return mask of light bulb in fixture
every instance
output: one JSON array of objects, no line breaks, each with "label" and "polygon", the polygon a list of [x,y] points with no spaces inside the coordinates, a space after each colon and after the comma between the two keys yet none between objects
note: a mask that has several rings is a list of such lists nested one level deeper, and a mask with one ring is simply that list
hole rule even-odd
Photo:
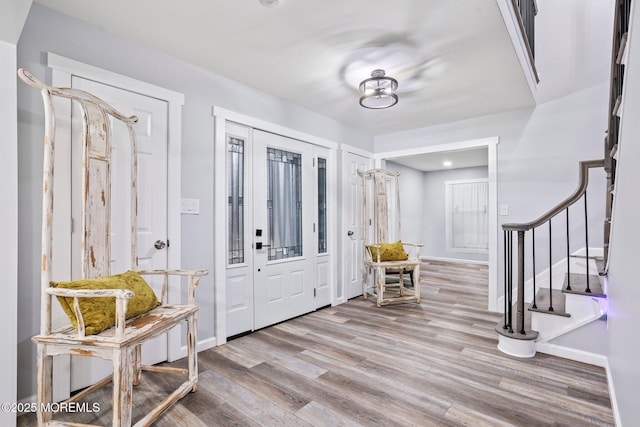
[{"label": "light bulb in fixture", "polygon": [[362,94],[359,101],[361,106],[370,109],[381,109],[390,107],[394,105],[398,102],[398,97],[395,93],[399,83],[394,79],[385,75],[385,71],[381,69],[376,69],[371,72],[371,77],[362,81],[359,86],[359,89]]}]

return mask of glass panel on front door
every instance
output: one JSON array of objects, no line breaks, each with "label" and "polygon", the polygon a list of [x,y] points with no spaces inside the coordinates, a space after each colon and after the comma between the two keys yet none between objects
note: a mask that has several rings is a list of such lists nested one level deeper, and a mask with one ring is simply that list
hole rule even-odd
[{"label": "glass panel on front door", "polygon": [[268,261],[302,256],[302,159],[300,154],[271,148],[267,148],[267,160],[268,192],[267,199],[269,243],[268,250]]},{"label": "glass panel on front door", "polygon": [[243,196],[244,184],[244,140],[233,136],[228,136],[227,140],[228,146],[227,184],[228,188],[228,239],[229,252],[228,253],[228,264],[237,264],[244,263],[244,200]]},{"label": "glass panel on front door", "polygon": [[326,159],[322,158],[318,158],[318,178],[317,176],[318,184],[318,242],[318,253],[327,253],[327,178],[326,174],[327,170],[326,165]]}]

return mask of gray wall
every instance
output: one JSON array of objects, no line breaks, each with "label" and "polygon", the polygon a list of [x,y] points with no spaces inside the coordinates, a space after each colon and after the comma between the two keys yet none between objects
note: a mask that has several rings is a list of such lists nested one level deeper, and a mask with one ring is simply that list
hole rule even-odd
[{"label": "gray wall", "polygon": [[[502,253],[502,241],[501,224],[532,221],[572,194],[578,183],[578,165],[580,160],[598,159],[603,157],[602,147],[607,115],[608,83],[603,83],[558,99],[534,107],[408,131],[376,136],[374,142],[376,152],[394,151],[498,136],[497,163],[498,205],[507,204],[509,215],[498,217],[499,235],[499,253]],[[589,189],[590,211],[590,247],[602,247],[605,184],[603,171],[593,173]],[[578,206],[571,210],[572,227],[581,227],[582,209]],[[585,245],[584,240],[575,232],[570,248],[577,250]],[[560,233],[554,237],[554,248],[563,248],[565,244],[564,234]],[[545,245],[536,246],[536,254],[540,260],[548,258]],[[566,256],[562,250],[554,250],[553,263]],[[501,292],[502,263],[499,255],[499,292]],[[549,265],[538,265],[539,272]],[[543,237],[537,234],[536,239]]]},{"label": "gray wall", "polygon": [[640,114],[640,8],[637,3],[632,7],[633,15],[628,46],[629,52],[625,73],[624,112],[621,128],[619,159],[617,173],[615,204],[612,222],[612,234],[610,244],[610,257],[608,286],[610,306],[608,318],[609,340],[609,363],[612,383],[614,388],[621,421],[620,426],[629,427],[637,425],[640,418],[640,406],[637,399],[640,394],[640,366],[637,361],[640,350],[640,334],[637,329],[640,322],[640,287],[637,270],[640,238],[639,214],[640,210],[640,192],[637,187],[640,182],[640,124],[638,120]]},{"label": "gray wall", "polygon": [[[392,162],[386,162],[385,170],[401,173],[398,179],[399,185],[401,221],[401,232],[400,239],[405,242],[416,243],[423,243],[422,239],[423,231],[422,199],[423,185],[423,172]],[[424,255],[424,251],[421,251],[421,255]]]},{"label": "gray wall", "polygon": [[446,245],[445,218],[445,181],[479,178],[488,178],[488,167],[477,167],[428,172],[424,172],[387,160],[385,168],[390,171],[399,172],[401,214],[402,232],[402,240],[407,242],[424,243],[420,256],[482,261],[488,261],[488,254],[457,252],[447,250]]},{"label": "gray wall", "polygon": [[446,240],[445,197],[445,181],[449,181],[480,178],[488,178],[488,169],[486,166],[428,172],[424,173],[423,214],[423,233],[425,245],[424,255],[429,256],[467,260],[488,261],[488,253],[469,253],[447,250]]},{"label": "gray wall", "polygon": [[[182,197],[200,199],[200,215],[190,215],[182,217],[182,268],[207,268],[212,273],[202,280],[198,293],[200,309],[198,326],[200,340],[214,336],[213,277],[214,242],[213,225],[214,202],[213,197],[213,156],[214,126],[211,111],[215,105],[340,143],[346,143],[369,151],[373,148],[371,137],[350,127],[233,81],[105,32],[34,3],[31,9],[18,45],[18,66],[27,68],[41,78],[49,77],[43,54],[51,52],[185,94],[182,129]],[[21,315],[18,325],[18,398],[24,398],[35,393],[35,349],[29,338],[39,329],[39,283],[41,180],[43,119],[42,102],[38,92],[21,84],[18,88],[19,188],[18,311]]]}]

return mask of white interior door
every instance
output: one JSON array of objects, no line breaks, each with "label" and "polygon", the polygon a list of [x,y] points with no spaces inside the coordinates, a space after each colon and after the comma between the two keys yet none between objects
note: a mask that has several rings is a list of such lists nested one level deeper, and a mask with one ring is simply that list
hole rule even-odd
[{"label": "white interior door", "polygon": [[[134,114],[140,118],[136,126],[138,150],[138,247],[139,269],[166,269],[168,245],[158,250],[154,244],[157,240],[167,243],[167,187],[168,107],[167,102],[146,96],[74,76],[72,80],[72,86],[92,93],[109,103],[126,115]],[[129,228],[130,209],[129,202],[130,171],[129,140],[127,128],[116,121],[113,125],[112,168],[112,229],[111,272],[115,274],[131,269]],[[89,385],[111,373],[111,364],[92,358],[73,357],[71,363],[71,390]],[[142,363],[153,364],[167,360],[167,338],[164,334],[144,344],[142,350]],[[80,169],[77,162],[82,158],[75,148],[72,154],[72,171],[76,174]],[[74,278],[80,276],[80,257],[75,254],[72,258]],[[160,296],[162,281],[144,277]],[[80,177],[73,176],[72,181],[74,188],[72,195],[79,194]],[[72,247],[74,252],[79,253],[79,233],[74,234]],[[80,201],[72,196],[74,217],[78,215]],[[79,138],[73,137],[74,149]]]},{"label": "white interior door", "polygon": [[258,329],[312,311],[314,307],[314,290],[315,286],[314,267],[316,249],[313,228],[314,210],[317,205],[314,200],[313,145],[258,130],[253,131],[253,192],[254,286],[254,328]]},{"label": "white interior door", "polygon": [[371,160],[363,156],[343,151],[343,174],[345,187],[343,191],[343,221],[344,229],[342,230],[344,254],[343,259],[343,282],[345,286],[345,295],[347,299],[362,295],[363,290],[362,281],[364,229],[363,224],[363,189],[362,178],[358,175],[357,170],[369,170],[371,166]]}]

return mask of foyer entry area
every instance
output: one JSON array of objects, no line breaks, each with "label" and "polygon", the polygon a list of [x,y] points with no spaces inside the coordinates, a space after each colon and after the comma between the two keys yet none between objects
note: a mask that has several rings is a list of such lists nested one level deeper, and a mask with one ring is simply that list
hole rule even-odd
[{"label": "foyer entry area", "polygon": [[[482,309],[487,297],[487,267],[475,264],[424,262],[421,267],[422,304],[391,305],[379,308],[359,298],[269,327],[200,353],[199,391],[184,398],[156,424],[160,426],[258,425],[437,425],[448,426],[465,425],[520,426],[543,425],[614,425],[605,370],[599,367],[539,353],[532,359],[517,359],[498,352],[494,328],[501,315]],[[144,408],[145,398],[169,386],[150,373],[139,387],[134,406]],[[105,396],[103,412],[90,414],[67,414],[68,419],[77,422],[97,422],[107,409],[109,396]],[[33,425],[29,414],[18,419],[19,426]],[[169,365],[179,367],[183,363],[179,361]],[[386,404],[371,404],[377,400]]]}]

